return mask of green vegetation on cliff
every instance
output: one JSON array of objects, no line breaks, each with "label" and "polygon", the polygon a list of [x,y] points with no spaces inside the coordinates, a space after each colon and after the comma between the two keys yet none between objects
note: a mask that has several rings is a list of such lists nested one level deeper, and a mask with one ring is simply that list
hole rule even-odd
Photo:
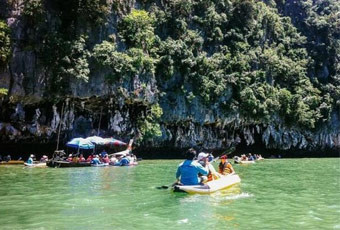
[{"label": "green vegetation on cliff", "polygon": [[[195,101],[202,105],[225,115],[237,113],[245,124],[272,124],[305,129],[313,129],[326,124],[334,112],[340,114],[340,15],[340,3],[336,0],[314,1],[310,0],[298,1],[272,0],[268,1],[250,0],[180,0],[158,1],[149,0],[137,1],[138,10],[128,2],[114,1],[90,0],[54,1],[52,5],[48,0],[25,1],[24,15],[29,23],[39,31],[29,44],[38,54],[47,70],[49,84],[47,88],[52,92],[56,89],[60,92],[68,92],[71,79],[80,79],[86,82],[97,72],[104,73],[106,84],[113,86],[132,81],[138,75],[146,85],[152,78],[157,82],[158,90],[156,94],[161,101],[168,93],[179,92],[184,95],[188,103]],[[144,116],[145,122],[138,123],[142,134],[147,138],[160,134],[159,118],[162,110],[154,100],[149,106],[154,111]],[[1,46],[1,62],[7,60],[9,52],[8,28],[0,21],[0,44],[8,44]],[[54,17],[53,28],[48,27],[50,14]],[[113,30],[105,30],[109,23],[114,23]]]},{"label": "green vegetation on cliff", "polygon": [[11,39],[10,30],[6,23],[4,21],[0,20],[0,69],[5,65],[6,65],[9,60],[11,53]]}]

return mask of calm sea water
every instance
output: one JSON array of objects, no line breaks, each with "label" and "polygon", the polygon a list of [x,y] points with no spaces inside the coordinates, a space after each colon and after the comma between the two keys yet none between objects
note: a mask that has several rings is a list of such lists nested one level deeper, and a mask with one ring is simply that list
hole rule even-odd
[{"label": "calm sea water", "polygon": [[167,185],[173,183],[178,160],[164,160],[142,161],[138,167],[74,168],[65,169],[43,168],[25,168],[21,166],[0,166],[0,229],[158,229],[318,229],[340,229],[340,158],[327,159],[292,159],[266,160],[253,165],[234,165],[241,178],[241,184],[228,190],[218,192],[211,195],[191,195],[174,193],[169,190],[158,190],[156,186]]}]

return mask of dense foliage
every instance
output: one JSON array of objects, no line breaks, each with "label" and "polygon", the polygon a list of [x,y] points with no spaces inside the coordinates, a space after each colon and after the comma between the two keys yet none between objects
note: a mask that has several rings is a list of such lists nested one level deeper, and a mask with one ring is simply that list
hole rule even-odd
[{"label": "dense foliage", "polygon": [[6,23],[5,22],[0,20],[0,67],[2,67],[8,62],[11,52],[11,43],[10,34],[10,30]]},{"label": "dense foliage", "polygon": [[[159,95],[165,95],[169,92],[179,92],[184,95],[189,104],[195,100],[208,108],[214,108],[226,116],[237,113],[246,124],[281,124],[308,129],[313,129],[329,120],[332,113],[340,113],[340,3],[336,0],[315,1],[309,0],[300,1],[270,0],[266,1],[254,0],[177,0],[159,1],[149,0],[137,1],[142,9],[129,9],[129,2],[98,0],[88,0],[54,1],[52,5],[48,5],[46,0],[25,1],[24,15],[29,23],[37,27],[35,37],[30,44],[38,53],[49,71],[50,90],[62,87],[63,92],[67,92],[69,82],[73,79],[89,80],[91,74],[100,71],[105,74],[107,85],[117,85],[124,81],[130,81],[136,75],[147,81],[152,78],[156,79],[160,90]],[[151,111],[139,125],[142,135],[148,138],[154,135],[160,135],[159,118],[162,113],[161,108],[156,103],[150,107]],[[9,56],[7,28],[0,21],[0,38],[1,50],[1,62]],[[102,39],[93,36],[95,28],[102,30],[114,19],[116,20],[114,27],[116,31],[111,31]],[[49,14],[56,18],[53,29],[47,26]]]}]

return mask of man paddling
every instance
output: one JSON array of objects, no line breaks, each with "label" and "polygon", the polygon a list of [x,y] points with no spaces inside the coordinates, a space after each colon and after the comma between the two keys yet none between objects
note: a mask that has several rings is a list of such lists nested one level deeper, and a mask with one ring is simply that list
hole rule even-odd
[{"label": "man paddling", "polygon": [[209,171],[208,169],[203,167],[201,164],[196,161],[194,161],[195,155],[196,157],[196,152],[195,150],[191,148],[185,154],[185,156],[186,160],[179,165],[176,174],[177,183],[179,182],[183,185],[196,185],[200,184],[201,181],[199,180],[198,173],[200,173],[203,175],[208,175]]},{"label": "man paddling", "polygon": [[35,155],[31,154],[27,161],[27,164],[33,164],[33,160],[34,156]]}]

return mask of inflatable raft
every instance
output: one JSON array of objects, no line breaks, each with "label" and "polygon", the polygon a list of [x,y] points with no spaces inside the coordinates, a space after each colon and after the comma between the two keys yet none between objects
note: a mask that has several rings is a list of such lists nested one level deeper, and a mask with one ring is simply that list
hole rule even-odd
[{"label": "inflatable raft", "polygon": [[206,184],[202,185],[185,186],[175,185],[173,188],[174,192],[186,192],[190,194],[208,194],[230,187],[235,184],[240,183],[241,179],[240,178],[237,174],[229,174],[231,175],[223,176],[219,179],[207,182]]}]

